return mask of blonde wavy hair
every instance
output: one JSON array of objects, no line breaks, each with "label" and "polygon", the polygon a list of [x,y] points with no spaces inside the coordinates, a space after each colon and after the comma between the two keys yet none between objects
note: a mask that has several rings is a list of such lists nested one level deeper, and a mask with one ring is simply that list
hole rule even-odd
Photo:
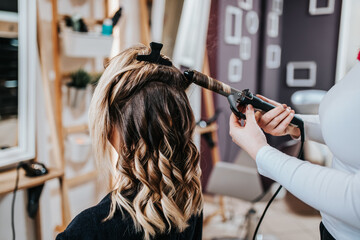
[{"label": "blonde wavy hair", "polygon": [[[193,113],[187,98],[185,91],[189,84],[184,76],[177,68],[136,60],[138,54],[150,54],[150,49],[144,46],[137,46],[124,51],[110,61],[98,83],[91,102],[89,114],[90,132],[97,161],[101,168],[109,170],[113,181],[110,212],[105,221],[113,217],[116,209],[125,210],[130,214],[138,232],[143,231],[144,239],[148,240],[158,234],[165,233],[174,228],[181,232],[187,228],[190,217],[201,213],[203,202],[200,179],[201,174],[198,151],[192,140],[195,124]],[[110,141],[115,130],[121,138],[118,146],[114,146],[118,153],[117,160],[111,160],[112,145]]]}]

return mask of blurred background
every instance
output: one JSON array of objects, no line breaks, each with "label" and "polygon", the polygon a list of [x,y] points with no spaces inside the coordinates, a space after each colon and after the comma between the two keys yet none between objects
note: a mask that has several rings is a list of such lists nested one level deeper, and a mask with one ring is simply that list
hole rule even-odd
[{"label": "blurred background", "polygon": [[[246,89],[288,105],[300,114],[317,114],[319,104],[326,91],[339,81],[355,63],[360,46],[360,1],[354,0],[108,0],[1,0],[0,5],[0,240],[11,239],[15,228],[17,239],[52,239],[65,228],[71,219],[83,210],[98,203],[109,190],[109,181],[95,165],[91,150],[87,113],[91,97],[107,61],[125,49],[136,44],[148,44],[153,41],[163,43],[162,53],[170,57],[174,65],[182,70],[195,69],[241,90]],[[204,239],[251,239],[254,226],[276,184],[258,174],[254,163],[247,154],[234,144],[229,136],[228,120],[231,113],[227,99],[192,85],[188,93],[197,123],[195,139],[201,153],[202,183],[206,194],[204,232]],[[318,239],[319,214],[284,190],[276,200],[260,230],[261,239]],[[313,142],[306,142],[304,149],[303,159],[325,166],[332,163],[327,147]],[[268,137],[269,144],[295,157],[299,148],[297,141],[287,137]],[[19,161],[35,161],[45,164],[48,171],[32,177],[24,167],[16,171]],[[18,189],[15,200],[13,192],[16,184]]]}]

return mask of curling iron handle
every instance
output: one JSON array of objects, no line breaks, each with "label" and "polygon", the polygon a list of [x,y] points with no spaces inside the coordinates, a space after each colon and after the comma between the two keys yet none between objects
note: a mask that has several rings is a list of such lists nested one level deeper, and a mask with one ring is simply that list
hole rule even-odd
[{"label": "curling iron handle", "polygon": [[[275,108],[275,106],[261,99],[254,95],[253,94],[253,98],[249,104],[252,104],[255,109],[259,109],[264,111],[266,112],[274,108]],[[294,125],[299,126],[303,123],[302,119],[296,116],[294,116],[291,122]]]}]

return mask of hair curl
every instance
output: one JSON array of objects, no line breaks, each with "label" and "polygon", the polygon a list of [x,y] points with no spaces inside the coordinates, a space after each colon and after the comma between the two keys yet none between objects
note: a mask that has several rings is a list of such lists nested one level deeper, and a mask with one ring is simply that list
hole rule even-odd
[{"label": "hair curl", "polygon": [[[99,82],[91,102],[89,114],[90,130],[97,161],[101,166],[105,166],[110,171],[113,181],[111,198],[112,202],[109,215],[105,220],[112,218],[117,208],[126,210],[132,218],[137,231],[143,231],[145,240],[176,227],[181,233],[188,226],[187,222],[193,214],[200,214],[203,202],[200,179],[201,174],[198,151],[192,140],[195,124],[194,117],[185,90],[189,84],[183,74],[176,68],[136,60],[137,54],[148,54],[151,50],[144,46],[138,46],[124,51],[110,61]],[[112,149],[110,140],[115,130],[120,137],[120,146],[114,146],[118,153],[117,159],[113,160],[111,153]]]}]

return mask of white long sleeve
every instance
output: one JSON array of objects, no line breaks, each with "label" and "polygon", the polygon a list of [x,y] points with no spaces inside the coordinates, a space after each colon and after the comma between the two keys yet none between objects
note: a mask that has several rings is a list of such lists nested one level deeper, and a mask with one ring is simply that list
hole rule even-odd
[{"label": "white long sleeve", "polygon": [[310,140],[315,141],[319,143],[325,144],[321,131],[320,124],[320,120],[319,115],[311,115],[295,114],[299,117],[304,121],[305,136],[305,140]]},{"label": "white long sleeve", "polygon": [[[360,173],[352,174],[329,168],[324,167],[300,160],[294,157],[289,156],[269,146],[262,147],[257,155],[256,160],[258,168],[260,174],[270,178],[280,183],[289,191],[303,201],[313,207],[319,210],[323,213],[346,223],[349,227],[348,232],[352,229],[352,236],[360,236]],[[336,232],[330,232],[337,239],[349,239]]]},{"label": "white long sleeve", "polygon": [[331,235],[337,239],[360,239],[360,156],[359,152],[360,142],[360,62],[358,62],[343,79],[329,90],[321,102],[319,109],[319,117],[302,115],[304,121],[306,139],[313,140],[327,145],[334,156],[331,168],[319,166],[287,155],[271,147],[267,146],[260,149],[256,157],[259,173],[278,182],[297,197],[313,207],[319,210],[322,216],[322,221]]}]

